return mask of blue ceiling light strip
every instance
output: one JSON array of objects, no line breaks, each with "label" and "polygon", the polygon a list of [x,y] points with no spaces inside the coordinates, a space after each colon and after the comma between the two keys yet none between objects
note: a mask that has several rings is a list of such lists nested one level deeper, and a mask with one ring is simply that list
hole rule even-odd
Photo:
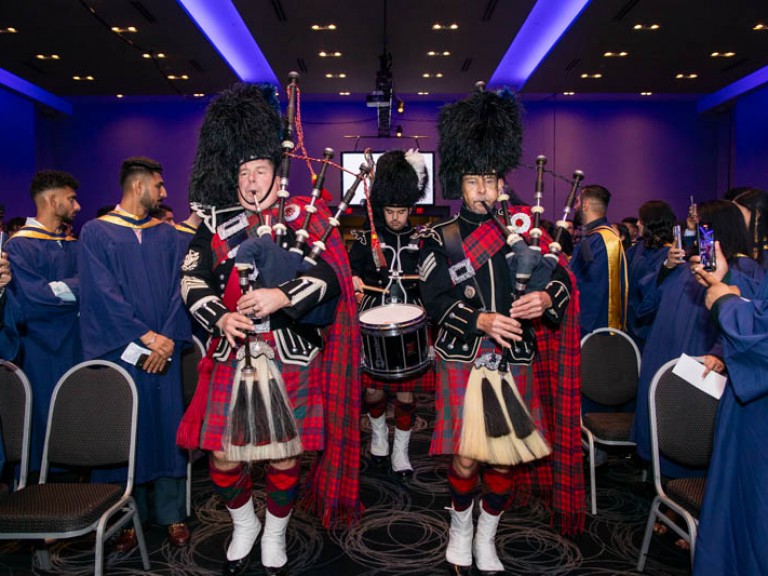
[{"label": "blue ceiling light strip", "polygon": [[233,0],[177,0],[180,4],[239,78],[246,82],[269,82],[275,85],[279,84],[275,74],[232,1]]},{"label": "blue ceiling light strip", "polygon": [[489,86],[510,86],[519,91],[565,32],[591,0],[538,0],[530,12],[489,81]]},{"label": "blue ceiling light strip", "polygon": [[718,106],[745,94],[768,83],[768,65],[758,70],[709,95],[700,98],[697,104],[697,113],[703,113],[709,111]]},{"label": "blue ceiling light strip", "polygon": [[5,86],[10,90],[36,101],[48,107],[59,111],[68,115],[72,115],[72,104],[66,100],[56,96],[29,82],[3,69],[0,69],[0,86]]}]

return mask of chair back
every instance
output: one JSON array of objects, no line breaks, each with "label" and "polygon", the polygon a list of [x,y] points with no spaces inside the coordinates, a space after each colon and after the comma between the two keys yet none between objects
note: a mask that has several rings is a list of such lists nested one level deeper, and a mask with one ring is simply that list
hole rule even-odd
[{"label": "chair back", "polygon": [[132,487],[138,410],[138,400],[136,388],[132,378],[123,368],[111,362],[97,360],[79,363],[61,377],[54,390],[52,397],[41,470],[41,482],[45,481],[49,463],[75,467],[95,468],[124,464],[128,464],[128,490]]},{"label": "chair back", "polygon": [[656,373],[649,389],[649,407],[652,447],[653,451],[678,464],[689,467],[707,469],[712,452],[718,400],[695,387],[671,372],[678,359],[673,359],[662,366]]},{"label": "chair back", "polygon": [[189,405],[194,395],[198,381],[198,365],[205,354],[205,348],[201,341],[195,336],[192,336],[193,345],[183,350],[181,354],[181,368],[184,403],[185,407]]},{"label": "chair back", "polygon": [[640,354],[638,348],[627,334],[617,329],[609,328],[600,328],[585,336],[581,342],[581,391],[584,396],[593,401],[606,406],[620,406],[636,397],[640,366]]},{"label": "chair back", "polygon": [[4,443],[6,462],[13,464],[20,464],[19,489],[25,487],[28,470],[29,446],[30,441],[32,393],[28,378],[22,370],[11,362],[0,360],[0,440]]}]

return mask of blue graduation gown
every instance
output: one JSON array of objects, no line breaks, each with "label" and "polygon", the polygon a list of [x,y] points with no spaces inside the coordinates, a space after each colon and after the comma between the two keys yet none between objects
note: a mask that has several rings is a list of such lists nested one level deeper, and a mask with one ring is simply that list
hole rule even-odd
[{"label": "blue graduation gown", "polygon": [[[8,287],[24,315],[16,320],[21,340],[17,362],[30,380],[33,396],[30,453],[30,470],[36,470],[40,467],[51,396],[57,382],[67,370],[82,360],[82,353],[78,320],[79,302],[79,283],[77,271],[78,241],[34,238],[17,234],[8,241],[5,249],[11,263],[13,280]],[[64,282],[75,297],[76,301],[67,301],[55,295],[49,284],[54,281]],[[32,231],[33,226],[25,226],[24,231]]]},{"label": "blue graduation gown", "polygon": [[17,328],[17,318],[20,318],[18,307],[14,297],[8,290],[4,290],[2,295],[0,295],[0,359],[8,361],[14,361],[18,351],[20,339]]},{"label": "blue graduation gown", "polygon": [[[588,233],[600,226],[610,226],[606,218],[602,218],[590,223],[587,227],[588,232],[576,247],[570,261],[570,266],[576,278],[580,299],[580,321],[582,337],[598,328],[609,326],[609,289],[608,256],[604,239],[598,232]],[[624,307],[624,292],[625,288],[624,279],[626,271],[624,258],[620,264],[620,273],[621,283],[620,290],[622,311]]]},{"label": "blue graduation gown", "polygon": [[643,314],[637,313],[641,310],[642,300],[641,280],[650,274],[657,275],[668,253],[668,247],[646,248],[644,242],[638,242],[627,251],[629,291],[628,296],[627,331],[642,352],[656,313],[656,308],[642,310]]},{"label": "blue graduation gown", "polygon": [[[630,439],[637,443],[637,455],[650,462],[651,456],[648,396],[651,382],[656,372],[664,363],[685,353],[691,356],[715,355],[722,358],[722,350],[717,329],[704,305],[706,289],[697,282],[687,265],[679,265],[658,285],[656,281],[657,274],[651,272],[642,280],[643,300],[639,310],[657,309],[656,317],[650,329],[643,354],[634,419]],[[738,258],[731,266],[731,280],[748,292],[753,283],[748,278],[762,277],[763,272],[757,263],[748,258]],[[674,478],[706,475],[706,469],[692,469],[677,464],[662,457],[660,463],[662,474]]]},{"label": "blue graduation gown", "polygon": [[725,297],[717,302],[713,312],[719,322],[729,379],[719,405],[713,449],[699,529],[693,573],[697,576],[732,576],[768,574],[768,547],[765,542],[768,531],[768,425],[768,303],[768,276],[761,285],[758,301],[748,302],[736,297]]},{"label": "blue graduation gown", "polygon": [[[181,253],[176,231],[170,226],[159,224],[143,229],[140,243],[133,228],[98,219],[86,223],[81,232],[80,274],[81,278],[81,326],[85,358],[110,360],[125,368],[135,380],[139,397],[139,418],[136,465],[136,483],[141,484],[162,477],[183,477],[186,472],[186,455],[176,446],[175,434],[183,412],[183,401],[180,365],[180,352],[183,341],[189,340],[189,322],[179,294]],[[175,341],[175,351],[166,375],[152,375],[119,359],[130,342],[143,346],[138,339],[150,329]],[[121,474],[107,475],[106,480],[121,478]]]}]

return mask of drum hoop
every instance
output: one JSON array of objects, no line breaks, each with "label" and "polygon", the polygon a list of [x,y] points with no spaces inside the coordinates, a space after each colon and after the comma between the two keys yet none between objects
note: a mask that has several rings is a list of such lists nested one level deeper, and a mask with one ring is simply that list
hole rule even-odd
[{"label": "drum hoop", "polygon": [[427,319],[425,310],[419,306],[408,304],[392,304],[370,308],[364,312],[390,306],[405,306],[420,310],[420,315],[413,319],[396,322],[396,321],[380,324],[374,324],[360,320],[361,329],[364,333],[367,329],[369,333],[373,333],[393,336],[404,333],[409,333],[418,329],[427,324]]}]

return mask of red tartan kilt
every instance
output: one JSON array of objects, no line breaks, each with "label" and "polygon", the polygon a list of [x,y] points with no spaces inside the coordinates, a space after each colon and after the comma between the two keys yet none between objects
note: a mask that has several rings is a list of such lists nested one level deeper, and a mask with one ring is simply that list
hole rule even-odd
[{"label": "red tartan kilt", "polygon": [[[323,411],[321,390],[310,390],[309,379],[310,367],[284,364],[276,356],[275,361],[281,372],[287,395],[293,407],[294,415],[301,437],[304,451],[322,450],[324,446]],[[225,362],[215,362],[210,382],[206,411],[201,433],[201,448],[205,450],[218,451],[223,450],[222,440],[226,432],[234,378],[237,361],[233,355]],[[314,362],[320,361],[317,357]]]},{"label": "red tartan kilt", "polygon": [[424,372],[420,374],[406,378],[397,380],[384,380],[373,377],[364,371],[362,377],[362,384],[363,388],[370,388],[380,390],[385,390],[392,393],[401,392],[430,393],[434,392],[436,384],[436,376],[434,364],[430,364]]},{"label": "red tartan kilt", "polygon": [[[457,454],[461,440],[462,414],[467,382],[474,363],[468,362],[446,361],[438,356],[436,363],[436,385],[435,406],[436,420],[429,455]],[[516,385],[538,429],[543,432],[540,398],[533,383],[532,366],[511,366],[510,369]],[[485,339],[478,354],[498,350]]]}]

